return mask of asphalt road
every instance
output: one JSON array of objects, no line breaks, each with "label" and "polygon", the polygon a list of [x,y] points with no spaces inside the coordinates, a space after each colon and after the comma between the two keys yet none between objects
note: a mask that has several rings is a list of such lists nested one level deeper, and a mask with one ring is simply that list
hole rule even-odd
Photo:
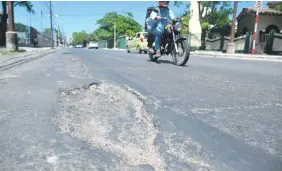
[{"label": "asphalt road", "polygon": [[174,66],[170,62],[170,57],[161,58],[158,63],[150,62],[147,55],[120,51],[77,49],[64,49],[55,53],[7,70],[0,72],[0,170],[110,170],[145,170],[168,170],[175,171],[200,170],[277,171],[282,171],[282,63],[273,62],[207,58],[192,56],[185,67]]}]

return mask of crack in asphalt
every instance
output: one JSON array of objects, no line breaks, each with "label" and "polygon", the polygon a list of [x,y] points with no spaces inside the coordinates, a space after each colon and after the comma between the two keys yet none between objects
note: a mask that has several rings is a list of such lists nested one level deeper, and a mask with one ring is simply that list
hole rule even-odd
[{"label": "crack in asphalt", "polygon": [[271,103],[267,104],[256,105],[242,106],[233,107],[219,108],[196,108],[190,109],[192,113],[196,113],[194,114],[201,113],[205,113],[214,112],[212,111],[217,112],[222,112],[230,110],[234,110],[247,109],[253,109],[264,108],[277,106],[278,107],[282,107],[282,104],[278,103]]}]

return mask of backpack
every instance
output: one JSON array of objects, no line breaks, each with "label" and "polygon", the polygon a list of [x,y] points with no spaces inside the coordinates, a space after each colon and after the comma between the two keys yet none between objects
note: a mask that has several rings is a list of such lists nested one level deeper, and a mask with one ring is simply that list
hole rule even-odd
[{"label": "backpack", "polygon": [[145,19],[145,23],[144,28],[146,32],[147,30],[147,21],[146,23],[147,18],[149,18],[151,14],[152,10],[153,11],[159,14],[160,12],[160,11],[159,7],[155,6],[157,7],[148,7],[147,10]]}]

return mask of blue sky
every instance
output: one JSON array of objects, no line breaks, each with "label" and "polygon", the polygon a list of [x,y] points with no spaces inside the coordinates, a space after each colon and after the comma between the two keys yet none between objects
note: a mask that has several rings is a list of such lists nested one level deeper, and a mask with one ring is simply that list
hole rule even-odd
[{"label": "blue sky", "polygon": [[[53,14],[58,16],[54,18],[54,23],[55,27],[59,27],[66,33],[67,37],[71,37],[72,33],[76,31],[84,30],[88,32],[93,32],[97,28],[96,21],[97,20],[103,17],[106,12],[121,11],[132,12],[136,21],[143,25],[144,24],[146,8],[150,6],[154,6],[157,5],[156,1],[112,1],[114,2],[106,1],[84,1],[86,2],[78,1],[69,1],[71,2],[63,1],[52,1],[53,9]],[[24,24],[32,26],[41,31],[41,24],[43,29],[50,27],[50,23],[48,6],[49,2],[47,1],[33,1],[34,9],[36,13],[34,15],[26,13],[25,9],[18,7],[15,8],[15,22],[20,22]],[[254,7],[254,1],[239,2],[239,6],[237,14],[244,8],[249,7]],[[171,9],[174,11],[175,15],[183,14],[185,7],[183,6],[179,8],[171,5]],[[42,20],[41,19],[41,10],[43,11]]]}]

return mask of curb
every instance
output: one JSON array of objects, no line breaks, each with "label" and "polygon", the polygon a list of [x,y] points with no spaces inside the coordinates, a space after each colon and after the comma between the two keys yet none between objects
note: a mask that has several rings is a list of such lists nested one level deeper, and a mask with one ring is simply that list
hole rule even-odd
[{"label": "curb", "polygon": [[211,58],[218,58],[233,59],[250,60],[256,60],[265,61],[269,61],[282,62],[282,56],[267,56],[265,57],[261,55],[256,55],[250,56],[252,55],[233,54],[229,54],[231,55],[225,54],[221,54],[207,53],[191,52],[191,55],[195,56]]},{"label": "curb", "polygon": [[[45,51],[44,50],[41,54],[39,51],[39,54],[34,54],[24,55],[20,57],[15,57],[9,60],[7,60],[1,63],[4,63],[4,65],[0,65],[0,71],[4,71],[14,67],[28,62],[33,60],[38,59],[50,54],[59,50],[61,49],[50,49]],[[8,63],[7,63],[8,61],[13,61]],[[17,59],[18,60],[13,60],[13,59]],[[5,64],[6,63],[8,64]]]}]

